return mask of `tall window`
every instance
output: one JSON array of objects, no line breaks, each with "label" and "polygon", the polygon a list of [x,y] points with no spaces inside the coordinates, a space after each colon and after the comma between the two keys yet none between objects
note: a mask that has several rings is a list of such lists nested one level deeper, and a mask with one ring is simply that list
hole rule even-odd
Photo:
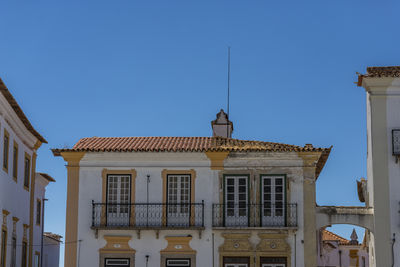
[{"label": "tall window", "polygon": [[4,131],[3,149],[3,168],[7,173],[8,169],[8,165],[9,147],[9,135],[7,131],[5,129]]},{"label": "tall window", "polygon": [[225,178],[225,197],[224,201],[225,205],[225,222],[226,226],[247,226],[249,223],[249,200],[248,192],[249,188],[248,183],[248,176],[244,175],[226,175]]},{"label": "tall window", "polygon": [[40,225],[41,221],[41,202],[38,198],[37,202],[36,213],[36,224],[39,225]]},{"label": "tall window", "polygon": [[24,241],[22,243],[22,254],[21,267],[26,267],[27,265],[27,243],[28,242]]},{"label": "tall window", "polygon": [[131,188],[131,175],[111,175],[111,174],[107,176],[107,225],[129,225],[130,210]]},{"label": "tall window", "polygon": [[17,143],[14,142],[13,151],[13,177],[16,181],[17,180],[18,164],[18,147]]},{"label": "tall window", "polygon": [[4,230],[2,230],[1,244],[0,267],[6,267],[6,258],[7,240],[7,232]]},{"label": "tall window", "polygon": [[35,252],[34,263],[34,267],[40,267],[40,254],[39,252]]},{"label": "tall window", "polygon": [[262,220],[263,226],[276,225],[284,225],[286,209],[285,200],[285,176],[279,176],[261,175],[261,189],[262,193],[261,198],[262,210]]},{"label": "tall window", "polygon": [[173,226],[188,226],[190,217],[190,195],[191,175],[171,175],[173,174],[167,176],[167,208],[168,206],[167,221],[168,225]]},{"label": "tall window", "polygon": [[12,240],[12,251],[11,258],[12,256],[11,261],[11,267],[16,267],[16,237],[13,237]]},{"label": "tall window", "polygon": [[25,155],[24,166],[24,186],[27,188],[29,188],[30,174],[30,158],[28,154]]}]

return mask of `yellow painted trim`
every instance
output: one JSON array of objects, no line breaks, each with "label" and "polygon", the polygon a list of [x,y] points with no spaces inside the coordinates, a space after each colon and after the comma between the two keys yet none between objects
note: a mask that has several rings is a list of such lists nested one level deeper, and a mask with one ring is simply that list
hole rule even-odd
[{"label": "yellow painted trim", "polygon": [[14,216],[13,218],[12,216],[12,220],[15,222],[18,222],[19,220],[19,218]]},{"label": "yellow painted trim", "polygon": [[[135,203],[135,189],[137,173],[135,169],[125,170],[119,170],[103,169],[102,172],[102,203],[106,203],[107,201],[107,176],[110,175],[130,175],[131,177],[131,196],[130,203]],[[105,212],[106,214],[106,208],[104,204],[102,207],[102,211],[101,211],[103,216],[101,216],[102,220],[101,224],[105,226],[106,220]],[[134,225],[135,220],[135,216],[134,205],[132,205],[131,210],[130,225]]]},{"label": "yellow painted trim", "polygon": [[[23,241],[24,241],[28,244],[27,230],[29,229],[29,225],[25,224],[23,224]],[[28,251],[27,249],[27,253],[28,255]]]},{"label": "yellow painted trim", "polygon": [[[8,173],[9,165],[9,155],[10,141],[10,137],[8,132],[4,127],[3,144],[3,159],[1,165],[2,163],[3,171],[7,173]],[[6,136],[7,138],[7,150],[6,149],[5,145],[4,147],[4,143]],[[7,155],[6,153],[7,157],[5,159],[4,157],[4,152],[7,151]],[[6,160],[6,166],[4,166],[4,160]]]},{"label": "yellow painted trim", "polygon": [[104,247],[99,249],[100,254],[112,254],[116,253],[127,254],[135,254],[136,250],[132,249],[129,245],[129,241],[131,240],[131,236],[111,236],[105,235],[104,238],[105,239],[107,243]]},{"label": "yellow painted trim", "polygon": [[214,170],[223,170],[224,168],[224,160],[228,157],[229,153],[230,152],[223,152],[212,151],[208,152],[205,152],[206,156],[210,159],[211,163],[211,169]]},{"label": "yellow painted trim", "polygon": [[[17,183],[18,177],[18,155],[19,153],[18,149],[18,145],[16,141],[14,139],[13,146],[13,162],[12,175],[15,182]],[[14,149],[16,149],[16,155],[14,155]]]},{"label": "yellow painted trim", "polygon": [[[162,173],[163,187],[163,203],[166,204],[167,202],[167,179],[168,175],[190,175],[191,179],[190,198],[190,203],[195,203],[195,186],[196,172],[194,169],[186,170],[171,170],[163,169],[161,175]],[[191,209],[191,213],[192,215],[190,219],[192,225],[194,224],[195,216],[194,206],[192,204]],[[163,222],[166,223],[166,207],[164,204],[163,209]]]},{"label": "yellow painted trim", "polygon": [[43,143],[39,140],[37,140],[37,141],[34,145],[33,149],[36,151],[38,149],[39,149],[42,144]]},{"label": "yellow painted trim", "polygon": [[222,237],[224,238],[224,242],[219,248],[219,266],[224,266],[223,261],[224,257],[249,257],[249,266],[254,266],[254,255],[255,253],[249,239],[251,237],[251,233],[221,233]]},{"label": "yellow painted trim", "polygon": [[191,248],[189,243],[193,237],[189,236],[166,236],[165,238],[167,242],[168,242],[167,247],[160,251],[160,254],[186,254],[184,255],[190,254],[192,255],[197,253],[196,251]]},{"label": "yellow painted trim", "polygon": [[358,250],[356,249],[352,249],[349,251],[349,255],[351,259],[356,259],[356,267],[359,267],[359,259]]},{"label": "yellow painted trim", "polygon": [[35,151],[32,156],[31,164],[30,179],[30,221],[29,226],[30,224],[29,239],[29,253],[28,266],[30,267],[34,266],[32,265],[33,249],[33,235],[34,215],[34,208],[35,200],[34,202],[35,186],[35,181],[36,163],[37,155]]},{"label": "yellow painted trim", "polygon": [[28,186],[25,185],[25,174],[26,176],[25,169],[26,169],[25,166],[25,160],[28,159],[29,161],[30,166],[32,166],[32,159],[30,155],[26,152],[25,151],[24,162],[24,169],[23,184],[23,188],[27,191],[29,192],[30,188],[29,189],[29,184],[31,181],[31,177],[33,176],[31,172],[31,170],[28,176]]},{"label": "yellow painted trim", "polygon": [[2,210],[2,214],[6,216],[10,214],[10,212],[4,209]]},{"label": "yellow painted trim", "polygon": [[85,152],[62,152],[61,155],[67,163],[67,193],[66,216],[65,246],[65,254],[64,265],[70,267],[76,267],[77,265],[78,222],[79,193],[79,163],[85,154]]}]

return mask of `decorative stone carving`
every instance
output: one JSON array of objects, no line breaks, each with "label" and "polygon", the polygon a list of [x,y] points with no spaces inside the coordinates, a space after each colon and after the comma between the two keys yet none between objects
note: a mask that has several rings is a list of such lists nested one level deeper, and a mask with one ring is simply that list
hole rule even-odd
[{"label": "decorative stone carving", "polygon": [[222,252],[238,252],[249,251],[253,251],[253,247],[250,242],[249,237],[250,239],[250,234],[248,233],[238,233],[232,234],[224,233],[222,235],[225,239],[223,244],[219,247],[219,251]]},{"label": "decorative stone carving", "polygon": [[160,251],[161,254],[196,254],[196,251],[191,248],[189,244],[192,238],[192,236],[166,236],[165,239],[167,240],[168,244],[166,248]]},{"label": "decorative stone carving", "polygon": [[261,238],[261,240],[257,246],[255,251],[264,252],[276,252],[280,251],[281,252],[285,252],[290,251],[290,247],[288,243],[286,241],[287,235],[283,234],[273,234],[261,233],[257,235]]},{"label": "decorative stone carving", "polygon": [[130,241],[131,237],[132,236],[104,236],[105,241],[106,239],[107,244],[102,248],[99,251],[104,254],[105,253],[113,254],[118,253],[135,253],[136,251],[129,246],[128,242]]}]

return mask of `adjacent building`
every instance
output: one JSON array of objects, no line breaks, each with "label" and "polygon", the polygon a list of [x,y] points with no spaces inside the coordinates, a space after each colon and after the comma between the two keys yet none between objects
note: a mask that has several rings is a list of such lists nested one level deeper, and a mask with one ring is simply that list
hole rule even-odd
[{"label": "adjacent building", "polygon": [[221,110],[212,124],[213,137],[96,137],[82,138],[72,148],[53,149],[54,156],[62,156],[67,163],[68,177],[65,246],[65,266],[109,267],[113,266],[166,267],[180,266],[203,267],[245,267],[252,266],[271,267],[302,266],[317,267],[317,255],[315,183],[329,156],[330,148],[316,148],[309,144],[300,146],[260,141],[239,140],[231,138],[233,123],[228,120],[228,116]]},{"label": "adjacent building", "polygon": [[390,67],[368,67],[366,74],[360,74],[358,77],[358,86],[364,87],[366,92],[367,116],[367,180],[360,184],[360,194],[365,200],[366,206],[373,208],[374,212],[373,222],[373,226],[370,237],[370,261],[372,266],[400,266],[400,226],[400,217],[399,213],[400,207],[400,196],[399,192],[400,188],[400,169],[399,165],[400,151],[400,66],[392,66]]},{"label": "adjacent building", "polygon": [[43,258],[42,267],[50,267],[59,266],[60,244],[62,243],[61,238],[62,240],[62,236],[52,233],[48,232],[44,232],[43,237]]},{"label": "adjacent building", "polygon": [[0,267],[40,267],[42,248],[43,213],[45,197],[45,189],[48,183],[55,181],[48,174],[36,172],[36,165],[37,151],[42,143],[48,143],[33,127],[1,79],[0,80],[0,191],[0,216],[1,220],[0,247]]},{"label": "adjacent building", "polygon": [[358,237],[354,229],[349,240],[338,235],[325,229],[321,229],[319,233],[318,244],[318,267],[368,267],[369,265],[368,247],[366,234],[362,243],[358,243]]}]

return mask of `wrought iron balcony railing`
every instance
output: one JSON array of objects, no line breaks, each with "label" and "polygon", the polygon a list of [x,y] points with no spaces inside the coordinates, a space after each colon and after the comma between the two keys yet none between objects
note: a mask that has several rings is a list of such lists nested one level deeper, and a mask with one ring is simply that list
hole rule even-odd
[{"label": "wrought iron balcony railing", "polygon": [[151,228],[149,229],[176,228],[204,228],[204,200],[202,203],[179,204],[145,203],[124,204],[102,203],[96,203],[92,202],[92,228],[119,228],[142,229]]},{"label": "wrought iron balcony railing", "polygon": [[265,227],[269,228],[286,227],[297,227],[297,204],[280,204],[278,203],[274,204],[270,203],[262,204],[230,203],[228,204],[213,204],[213,227]]}]

